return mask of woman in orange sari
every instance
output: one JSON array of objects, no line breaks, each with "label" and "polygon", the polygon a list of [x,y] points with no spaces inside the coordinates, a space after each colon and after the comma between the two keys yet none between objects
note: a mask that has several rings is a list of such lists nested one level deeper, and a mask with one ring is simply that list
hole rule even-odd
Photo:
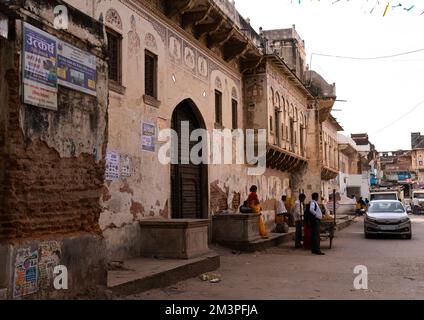
[{"label": "woman in orange sari", "polygon": [[262,208],[260,207],[260,203],[259,199],[257,195],[257,186],[252,186],[250,189],[250,193],[247,202],[248,202],[248,206],[251,208],[252,212],[260,215],[259,226],[259,232],[262,238],[268,238],[268,234],[266,230],[265,224],[263,220],[261,212]]}]

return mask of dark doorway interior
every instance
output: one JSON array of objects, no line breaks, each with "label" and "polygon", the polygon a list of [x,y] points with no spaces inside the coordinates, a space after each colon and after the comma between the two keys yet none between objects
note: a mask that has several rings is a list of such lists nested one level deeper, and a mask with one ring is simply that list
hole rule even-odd
[{"label": "dark doorway interior", "polygon": [[[193,130],[201,128],[205,129],[205,125],[199,111],[195,105],[191,100],[185,100],[178,105],[174,111],[172,119],[172,129],[178,133],[179,140],[178,147],[178,164],[173,164],[171,170],[172,216],[173,219],[204,219],[208,218],[208,192],[207,169],[207,165],[204,164],[196,165],[191,162],[189,155],[192,148],[202,140],[190,142],[189,150],[184,150],[181,142],[182,136],[181,124],[185,121],[189,123],[190,127],[190,135]],[[182,164],[183,160],[187,160],[189,164]]]}]

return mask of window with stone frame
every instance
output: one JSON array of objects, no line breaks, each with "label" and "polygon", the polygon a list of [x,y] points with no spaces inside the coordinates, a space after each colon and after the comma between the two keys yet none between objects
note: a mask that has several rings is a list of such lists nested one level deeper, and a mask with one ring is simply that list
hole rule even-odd
[{"label": "window with stone frame", "polygon": [[110,29],[107,29],[108,49],[109,63],[108,61],[109,76],[109,80],[117,83],[118,84],[122,84],[122,36],[118,33]]},{"label": "window with stone frame", "polygon": [[147,50],[145,50],[145,95],[152,97],[156,99],[157,99],[158,96],[157,91],[157,55],[154,54]]},{"label": "window with stone frame", "polygon": [[238,129],[238,104],[237,100],[233,99],[232,100],[232,127],[234,130]]},{"label": "window with stone frame", "polygon": [[216,90],[215,91],[215,123],[220,126],[224,125],[223,124],[222,107],[222,94],[220,91]]}]

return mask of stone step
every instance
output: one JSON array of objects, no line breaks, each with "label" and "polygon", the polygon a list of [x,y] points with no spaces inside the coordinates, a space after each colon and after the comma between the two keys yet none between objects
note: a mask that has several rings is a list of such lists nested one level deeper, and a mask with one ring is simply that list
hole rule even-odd
[{"label": "stone step", "polygon": [[108,287],[114,294],[123,296],[140,293],[152,289],[166,287],[181,281],[198,276],[204,273],[216,270],[220,267],[220,256],[213,251],[200,257],[186,260],[166,260],[146,258],[138,258],[124,261],[118,270],[110,270],[108,273]]},{"label": "stone step", "polygon": [[294,234],[295,234],[294,230],[288,233],[282,234],[277,233],[273,233],[269,234],[269,238],[265,239],[260,238],[256,240],[250,241],[246,241],[236,242],[238,241],[224,242],[220,241],[218,244],[234,250],[245,252],[251,252],[262,251],[272,247],[275,247],[288,242],[293,241]]}]

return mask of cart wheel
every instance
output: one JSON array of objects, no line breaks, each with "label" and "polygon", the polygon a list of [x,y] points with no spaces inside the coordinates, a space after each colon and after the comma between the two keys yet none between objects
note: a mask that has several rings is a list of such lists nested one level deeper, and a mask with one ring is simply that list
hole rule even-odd
[{"label": "cart wheel", "polygon": [[333,238],[331,235],[330,240],[330,249],[332,249]]}]

